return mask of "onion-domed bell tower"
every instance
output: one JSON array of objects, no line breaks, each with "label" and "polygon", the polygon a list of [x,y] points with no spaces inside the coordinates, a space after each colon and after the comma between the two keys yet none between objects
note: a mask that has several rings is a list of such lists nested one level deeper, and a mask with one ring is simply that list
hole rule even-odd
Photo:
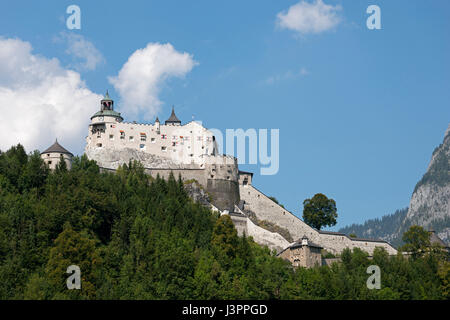
[{"label": "onion-domed bell tower", "polygon": [[109,110],[113,110],[114,109],[113,106],[114,102],[110,97],[108,91],[108,89],[104,97],[101,101],[101,111]]},{"label": "onion-domed bell tower", "polygon": [[114,111],[114,102],[110,97],[108,91],[107,91],[103,99],[100,101],[101,107],[100,111],[96,112],[91,118],[91,122],[92,124],[97,123],[117,122],[121,122],[124,120],[119,112]]}]

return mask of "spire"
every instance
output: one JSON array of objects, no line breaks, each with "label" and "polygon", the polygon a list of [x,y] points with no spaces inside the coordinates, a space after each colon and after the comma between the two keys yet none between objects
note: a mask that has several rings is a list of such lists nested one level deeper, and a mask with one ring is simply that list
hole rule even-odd
[{"label": "spire", "polygon": [[103,100],[112,100],[109,95],[109,94],[108,90],[107,90]]},{"label": "spire", "polygon": [[175,114],[174,107],[173,105],[172,108],[172,112],[168,120],[165,121],[166,126],[168,124],[181,124],[181,122],[177,117]]},{"label": "spire", "polygon": [[158,117],[156,117],[155,123],[158,122],[159,123],[160,122]]},{"label": "spire", "polygon": [[113,108],[114,101],[110,98],[108,89],[103,99],[101,101],[101,110],[113,110],[114,106]]}]

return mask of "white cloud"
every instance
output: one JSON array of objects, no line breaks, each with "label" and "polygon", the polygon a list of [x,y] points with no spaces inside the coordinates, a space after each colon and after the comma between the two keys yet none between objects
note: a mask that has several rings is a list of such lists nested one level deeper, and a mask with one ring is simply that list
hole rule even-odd
[{"label": "white cloud", "polygon": [[284,29],[289,29],[297,32],[300,34],[306,34],[310,33],[315,34],[323,32],[334,28],[340,23],[341,19],[338,13],[342,9],[340,5],[333,6],[325,4],[322,0],[316,0],[312,3],[302,1],[292,6],[286,11],[281,12],[277,14],[277,25]]},{"label": "white cloud", "polygon": [[110,77],[109,81],[121,95],[121,111],[126,111],[128,115],[136,116],[141,111],[145,119],[150,120],[157,114],[160,109],[162,103],[159,99],[159,94],[166,80],[172,77],[183,78],[197,63],[190,54],[176,51],[171,44],[149,43],[145,48],[136,50],[129,58],[116,77]]},{"label": "white cloud", "polygon": [[74,63],[70,66],[78,71],[89,70],[87,71],[95,70],[98,65],[104,63],[105,59],[101,53],[94,45],[94,44],[84,38],[82,35],[71,32],[61,32],[60,35],[56,37],[55,41],[60,42],[65,42],[67,46],[66,53],[74,58]]},{"label": "white cloud", "polygon": [[75,154],[82,152],[85,144],[84,138],[87,134],[89,120],[91,115],[97,110],[102,96],[94,93],[88,89],[77,72],[62,68],[57,58],[50,59],[32,53],[32,46],[27,42],[18,39],[0,38],[0,149],[4,150],[18,143],[22,143],[29,152],[36,148],[42,150],[52,144],[56,137],[62,145]]},{"label": "white cloud", "polygon": [[276,83],[281,81],[290,80],[309,75],[309,71],[306,68],[302,67],[301,69],[297,71],[293,71],[289,70],[283,73],[270,76],[269,77],[265,79],[264,83],[268,85],[272,85]]}]

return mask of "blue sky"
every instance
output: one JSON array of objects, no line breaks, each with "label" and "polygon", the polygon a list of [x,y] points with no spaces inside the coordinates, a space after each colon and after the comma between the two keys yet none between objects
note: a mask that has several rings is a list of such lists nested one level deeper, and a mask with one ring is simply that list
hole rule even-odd
[{"label": "blue sky", "polygon": [[[0,5],[0,37],[4,39],[19,39],[32,45],[32,54],[47,59],[57,58],[62,69],[74,69],[94,97],[107,89],[116,101],[116,107],[127,120],[144,120],[142,112],[130,117],[121,95],[108,79],[116,76],[133,53],[151,43],[171,44],[178,53],[188,53],[196,64],[186,69],[181,76],[169,77],[160,83],[156,95],[160,103],[159,118],[168,118],[172,103],[181,121],[189,121],[194,116],[208,128],[275,128],[280,130],[280,170],[275,176],[260,176],[258,165],[242,165],[241,169],[255,172],[254,183],[257,188],[275,197],[291,211],[301,217],[303,200],[321,192],[336,200],[338,209],[338,224],[333,230],[351,223],[359,223],[407,206],[415,184],[426,170],[433,149],[441,143],[450,119],[450,36],[450,2],[446,0],[423,1],[339,0],[324,0],[325,4],[337,8],[338,23],[323,31],[301,33],[297,30],[279,27],[277,14],[284,13],[299,1],[163,1],[1,1]],[[79,67],[76,57],[68,51],[68,37],[80,36],[94,47],[93,52],[101,57],[92,69]],[[376,3],[381,9],[382,30],[368,30],[366,26],[366,7]],[[81,9],[81,30],[67,30],[66,25],[66,7],[76,3]],[[73,139],[60,133],[75,153],[82,153],[85,134]],[[41,148],[52,143],[53,136],[49,134],[40,140],[30,140],[30,148]],[[98,105],[93,104],[88,111],[97,110]],[[81,127],[81,132],[87,132],[87,127]],[[11,117],[21,117],[12,112]]]}]

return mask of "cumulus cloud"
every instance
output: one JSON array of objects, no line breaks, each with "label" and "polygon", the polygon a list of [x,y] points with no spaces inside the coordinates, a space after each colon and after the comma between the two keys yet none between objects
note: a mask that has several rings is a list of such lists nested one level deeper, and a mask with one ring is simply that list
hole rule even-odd
[{"label": "cumulus cloud", "polygon": [[61,32],[59,36],[55,40],[58,42],[64,42],[67,46],[66,53],[74,58],[74,62],[71,67],[79,71],[87,70],[88,71],[95,70],[98,65],[104,63],[104,58],[100,51],[95,47],[93,43],[84,38],[82,35],[71,32]]},{"label": "cumulus cloud", "polygon": [[87,134],[89,120],[91,115],[98,109],[99,101],[103,96],[94,93],[88,89],[77,72],[63,68],[58,60],[54,58],[50,59],[32,53],[32,47],[30,43],[18,39],[0,38],[0,149],[4,150],[18,143],[23,144],[28,151],[36,149],[42,150],[52,144],[56,138],[65,147],[75,154],[82,152],[85,144],[84,138]]},{"label": "cumulus cloud", "polygon": [[136,50],[122,67],[117,76],[108,78],[110,82],[119,93],[121,97],[121,111],[126,111],[128,115],[136,116],[139,112],[143,115],[145,119],[150,120],[157,114],[160,109],[162,103],[158,97],[161,90],[167,79],[175,77],[182,78],[198,64],[194,59],[192,55],[185,52],[182,53],[175,50],[171,44],[149,43],[145,48]]},{"label": "cumulus cloud", "polygon": [[315,34],[323,32],[332,29],[338,25],[341,21],[339,14],[339,11],[343,8],[339,5],[334,6],[325,4],[322,0],[316,0],[311,3],[304,1],[302,1],[292,6],[286,11],[281,12],[277,14],[277,25],[281,28],[295,31],[302,35],[310,33]]}]

